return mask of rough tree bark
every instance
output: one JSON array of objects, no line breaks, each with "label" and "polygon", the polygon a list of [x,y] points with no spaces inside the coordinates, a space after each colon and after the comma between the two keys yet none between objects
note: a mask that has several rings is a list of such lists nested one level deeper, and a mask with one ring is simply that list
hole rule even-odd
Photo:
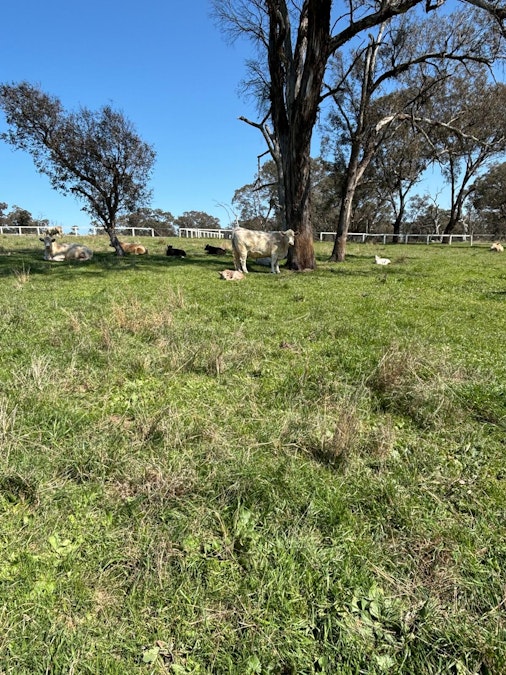
[{"label": "rough tree bark", "polygon": [[310,210],[311,175],[310,170],[310,154],[312,133],[317,117],[324,74],[329,54],[330,18],[331,0],[317,0],[303,3],[295,44],[293,48],[289,12],[286,2],[279,0],[267,0],[266,4],[269,18],[268,61],[271,79],[270,88],[271,116],[275,136],[279,144],[281,158],[284,187],[286,225],[297,233],[296,242],[288,257],[288,268],[296,270],[316,268]]}]

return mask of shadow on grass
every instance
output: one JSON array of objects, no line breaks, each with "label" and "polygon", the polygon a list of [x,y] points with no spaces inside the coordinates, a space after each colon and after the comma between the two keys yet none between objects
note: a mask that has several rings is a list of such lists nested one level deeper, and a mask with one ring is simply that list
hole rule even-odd
[{"label": "shadow on grass", "polygon": [[[184,258],[167,256],[162,253],[155,253],[144,256],[125,256],[121,258],[109,251],[95,251],[91,261],[50,262],[43,259],[41,249],[27,247],[8,251],[0,249],[0,277],[7,277],[26,269],[30,275],[44,275],[49,274],[53,277],[66,278],[69,268],[77,269],[88,275],[103,276],[122,272],[127,269],[149,270],[155,273],[164,273],[171,268],[197,267],[218,273],[226,269],[235,269],[232,254],[222,256],[211,256],[203,252],[190,253]],[[378,269],[372,260],[370,268],[359,268],[340,263],[329,262],[328,256],[316,256],[317,267],[316,271],[355,277],[368,277],[378,274]],[[252,275],[271,275],[270,267],[259,264],[248,258],[248,272]],[[362,263],[371,256],[348,254],[347,262]],[[406,266],[403,270],[397,267],[388,270],[388,274],[408,272]],[[279,266],[282,272],[288,272],[285,261]],[[408,273],[413,274],[412,270]]]},{"label": "shadow on grass", "polygon": [[[155,273],[164,273],[172,268],[180,268],[195,266],[213,271],[219,272],[226,268],[233,269],[234,265],[231,255],[215,258],[204,255],[188,256],[184,258],[178,258],[161,254],[154,254],[146,256],[125,256],[121,258],[108,252],[95,252],[91,261],[76,261],[54,262],[44,260],[41,256],[40,249],[31,249],[27,248],[0,254],[0,277],[10,276],[23,270],[32,275],[50,275],[65,278],[69,268],[82,270],[83,274],[104,276],[113,273],[120,273],[128,269],[149,270]],[[255,272],[271,272],[267,268],[251,270]]]}]

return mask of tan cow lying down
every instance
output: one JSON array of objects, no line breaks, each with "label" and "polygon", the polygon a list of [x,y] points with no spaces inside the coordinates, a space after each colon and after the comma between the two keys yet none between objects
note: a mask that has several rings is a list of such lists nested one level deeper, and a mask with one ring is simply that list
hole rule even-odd
[{"label": "tan cow lying down", "polygon": [[44,259],[50,261],[55,261],[59,262],[67,260],[90,260],[94,254],[87,246],[77,244],[61,243],[63,244],[56,243],[55,239],[50,236],[46,236],[40,239],[44,244]]},{"label": "tan cow lying down", "polygon": [[498,252],[502,252],[504,251],[504,247],[503,246],[500,242],[495,242],[491,245],[490,250],[493,251]]},{"label": "tan cow lying down", "polygon": [[227,269],[222,271],[218,273],[222,279],[229,280],[240,280],[244,279],[244,273],[240,271],[236,270],[231,270]]},{"label": "tan cow lying down", "polygon": [[124,253],[136,255],[141,255],[148,254],[148,250],[140,243],[120,242],[120,245]]},{"label": "tan cow lying down", "polygon": [[269,257],[271,260],[271,273],[280,273],[278,261],[287,256],[288,248],[294,245],[294,231],[290,229],[286,231],[262,232],[249,230],[245,228],[236,228],[233,232],[231,240],[235,267],[237,271],[248,273],[246,262],[247,257],[256,258],[262,258]]}]

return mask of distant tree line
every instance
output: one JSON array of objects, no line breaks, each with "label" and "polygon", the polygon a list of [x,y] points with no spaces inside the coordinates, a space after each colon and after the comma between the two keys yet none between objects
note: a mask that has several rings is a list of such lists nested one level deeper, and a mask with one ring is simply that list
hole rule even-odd
[{"label": "distant tree line", "polygon": [[46,228],[50,227],[50,223],[48,219],[35,219],[29,211],[17,205],[13,205],[7,213],[8,205],[6,202],[0,202],[0,225],[4,228],[12,228],[14,232],[19,227],[33,227],[35,232],[37,227],[40,228]]},{"label": "distant tree line", "polygon": [[198,211],[186,211],[176,219],[170,212],[159,209],[139,208],[136,212],[124,215],[118,218],[117,227],[136,228],[149,228],[154,230],[156,236],[176,236],[180,228],[211,229],[221,229],[220,221],[216,218],[204,212]]},{"label": "distant tree line", "polygon": [[[452,208],[443,208],[439,205],[442,189],[432,193],[427,192],[420,194],[413,190],[408,196],[408,189],[402,195],[404,202],[400,208],[399,188],[393,172],[390,182],[383,176],[374,173],[375,164],[370,168],[364,181],[357,187],[348,232],[381,233],[390,233],[395,237],[404,234],[430,234],[441,235],[447,233],[462,234],[479,233],[497,237],[506,237],[506,161],[492,164],[466,187],[467,197],[458,219],[448,233],[448,224],[452,218]],[[236,190],[232,202],[240,225],[247,228],[267,231],[281,229],[282,223],[276,201],[276,186],[271,180],[275,171],[272,162],[266,162],[253,182]],[[339,215],[340,187],[345,179],[344,168],[321,159],[312,159],[312,192],[311,217],[316,238],[322,232],[336,233]],[[412,188],[417,185],[417,181],[413,179],[405,183]]]},{"label": "distant tree line", "polygon": [[[430,234],[441,235],[448,232],[448,224],[452,218],[452,208],[441,208],[438,202],[442,191],[408,194],[407,187],[413,188],[417,183],[413,176],[405,183],[405,191],[399,196],[403,183],[395,181],[403,169],[401,158],[396,171],[392,171],[389,181],[384,164],[376,163],[371,165],[365,178],[356,189],[348,232],[387,233],[399,236],[403,234]],[[506,162],[492,164],[471,183],[466,186],[467,199],[458,219],[452,227],[451,233],[462,234],[480,233],[496,237],[506,237]],[[267,161],[262,166],[254,181],[236,190],[232,201],[240,226],[261,230],[275,230],[283,227],[277,206],[277,192],[274,178],[276,171],[272,161]],[[341,187],[345,179],[345,166],[318,158],[312,160],[312,190],[311,217],[316,237],[322,232],[336,232],[339,215]],[[400,209],[401,196],[404,201]]]},{"label": "distant tree line", "polygon": [[[220,222],[216,217],[200,211],[189,211],[176,218],[170,212],[159,209],[154,209],[143,207],[132,213],[122,215],[117,218],[116,229],[129,228],[140,228],[153,229],[155,236],[161,237],[176,236],[179,228],[220,229]],[[38,219],[33,217],[30,211],[14,204],[9,211],[7,202],[0,202],[0,227],[10,228],[14,231],[19,227],[40,228],[47,228],[55,224],[47,218]],[[100,227],[100,222],[91,220],[90,227]]]}]

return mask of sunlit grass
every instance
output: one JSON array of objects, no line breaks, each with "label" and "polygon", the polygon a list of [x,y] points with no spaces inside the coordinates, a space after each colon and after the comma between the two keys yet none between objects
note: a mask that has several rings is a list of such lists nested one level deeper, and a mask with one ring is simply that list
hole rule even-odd
[{"label": "sunlit grass", "polygon": [[[504,610],[506,551],[504,544],[506,394],[504,353],[506,278],[505,259],[483,247],[350,245],[345,264],[329,265],[330,244],[317,244],[318,269],[313,274],[271,273],[252,263],[249,278],[233,284],[220,279],[218,271],[233,267],[231,256],[219,259],[204,255],[205,241],[185,240],[186,260],[170,260],[164,255],[166,240],[147,240],[150,256],[116,259],[105,238],[83,238],[96,252],[88,263],[47,263],[35,238],[3,237],[1,257],[0,458],[0,672],[18,675],[52,672],[113,673],[500,673],[506,669]],[[387,269],[374,265],[375,252],[393,260]]]}]

